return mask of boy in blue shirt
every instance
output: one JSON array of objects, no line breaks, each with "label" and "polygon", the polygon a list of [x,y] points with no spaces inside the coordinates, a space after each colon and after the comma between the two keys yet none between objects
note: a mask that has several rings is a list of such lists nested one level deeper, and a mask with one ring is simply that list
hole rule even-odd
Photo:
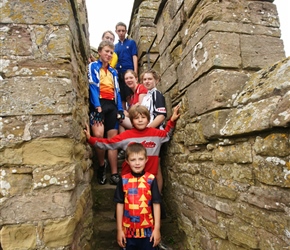
[{"label": "boy in blue shirt", "polygon": [[115,44],[115,53],[117,54],[118,58],[118,62],[116,66],[116,70],[118,71],[118,75],[120,88],[120,92],[122,101],[123,108],[125,111],[126,107],[126,103],[131,94],[131,91],[124,81],[124,73],[129,69],[133,70],[138,76],[138,52],[136,43],[133,39],[126,38],[127,30],[126,24],[122,23],[124,22],[120,22],[118,23],[117,23],[115,32],[116,32],[119,38],[119,40],[117,44]]}]

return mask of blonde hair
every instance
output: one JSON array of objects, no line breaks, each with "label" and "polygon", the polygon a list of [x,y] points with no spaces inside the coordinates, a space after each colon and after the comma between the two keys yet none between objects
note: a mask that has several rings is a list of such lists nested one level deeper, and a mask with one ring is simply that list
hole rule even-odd
[{"label": "blonde hair", "polygon": [[114,45],[111,41],[103,40],[105,41],[101,41],[98,47],[98,52],[99,52],[106,46],[107,46],[114,50]]},{"label": "blonde hair", "polygon": [[115,36],[113,32],[109,30],[108,30],[104,32],[102,36],[102,40],[104,38],[107,33],[111,34],[115,40]]}]

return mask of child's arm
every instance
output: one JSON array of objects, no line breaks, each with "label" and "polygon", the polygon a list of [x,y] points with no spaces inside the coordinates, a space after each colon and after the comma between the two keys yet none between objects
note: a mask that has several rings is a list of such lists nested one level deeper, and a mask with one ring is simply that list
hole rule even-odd
[{"label": "child's arm", "polygon": [[153,243],[153,247],[157,247],[161,240],[160,226],[161,224],[161,211],[160,204],[158,203],[153,203],[153,207],[154,221],[154,229],[150,238],[150,242],[154,241]]},{"label": "child's arm", "polygon": [[91,136],[90,133],[89,125],[87,123],[86,125],[86,129],[84,129],[85,134],[87,139],[87,142],[95,147],[106,150],[110,150],[114,149],[123,148],[124,145],[126,145],[126,140],[125,142],[126,137],[123,136],[126,136],[126,131],[121,134],[119,134],[109,139],[105,138],[99,138]]},{"label": "child's arm", "polygon": [[117,242],[120,247],[125,248],[126,246],[126,238],[123,229],[122,224],[122,220],[124,209],[124,204],[120,203],[117,203],[116,208],[116,213],[117,231]]},{"label": "child's arm", "polygon": [[149,124],[148,123],[148,127],[154,127],[156,128],[160,126],[160,124],[162,124],[165,119],[165,116],[163,115],[157,115],[153,121]]}]

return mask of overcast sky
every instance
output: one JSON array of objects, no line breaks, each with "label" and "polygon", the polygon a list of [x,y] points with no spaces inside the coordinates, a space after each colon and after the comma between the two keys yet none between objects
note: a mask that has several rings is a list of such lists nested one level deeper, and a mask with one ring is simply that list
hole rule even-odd
[{"label": "overcast sky", "polygon": [[[115,31],[115,26],[118,22],[123,21],[128,27],[131,16],[134,0],[107,0],[103,1],[97,0],[86,0],[87,9],[88,13],[89,24],[90,42],[91,46],[97,47],[101,39],[102,33],[106,30],[110,30]],[[282,38],[284,45],[286,56],[290,56],[290,37],[289,26],[287,29],[287,25],[290,25],[290,0],[275,0],[274,2],[276,5],[278,10],[281,27],[280,28],[282,32]],[[115,42],[117,41],[117,36],[115,33],[116,37]]]}]

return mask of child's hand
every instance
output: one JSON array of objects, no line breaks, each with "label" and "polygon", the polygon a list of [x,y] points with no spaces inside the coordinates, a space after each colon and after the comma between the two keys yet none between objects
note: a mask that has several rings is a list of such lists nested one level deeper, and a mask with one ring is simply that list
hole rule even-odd
[{"label": "child's hand", "polygon": [[125,248],[126,246],[126,238],[124,232],[121,230],[117,230],[117,242],[118,244],[121,248]]},{"label": "child's hand", "polygon": [[178,105],[174,107],[173,112],[171,119],[172,122],[173,120],[173,122],[177,120],[179,117],[180,116],[179,111],[180,106]]},{"label": "child's hand", "polygon": [[150,238],[150,242],[154,241],[153,242],[153,247],[157,247],[161,240],[161,235],[160,230],[154,229]]},{"label": "child's hand", "polygon": [[86,122],[86,129],[85,127],[84,131],[86,135],[87,140],[89,140],[91,136],[90,135],[90,129],[88,124]]}]

